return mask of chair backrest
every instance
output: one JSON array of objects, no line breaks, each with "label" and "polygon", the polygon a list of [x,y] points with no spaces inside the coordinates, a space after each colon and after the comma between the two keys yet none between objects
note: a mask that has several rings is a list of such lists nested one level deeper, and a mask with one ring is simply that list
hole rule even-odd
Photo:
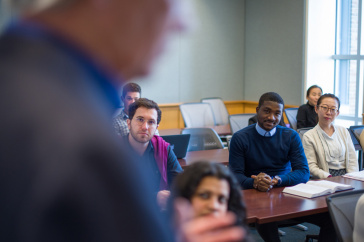
[{"label": "chair backrest", "polygon": [[191,136],[188,148],[188,151],[206,150],[215,149],[221,149],[225,148],[220,138],[216,132],[216,131],[211,128],[184,128],[181,133],[184,134],[190,134]]},{"label": "chair backrest", "polygon": [[244,113],[242,114],[238,114],[230,115],[229,118],[230,126],[232,134],[248,126],[248,123],[249,119],[255,115],[255,113]]},{"label": "chair backrest", "polygon": [[206,103],[184,103],[179,106],[186,127],[190,128],[194,127],[198,127],[215,126],[216,124],[212,110],[210,104]]},{"label": "chair backrest", "polygon": [[297,131],[301,139],[302,140],[304,133],[305,133],[313,128],[314,127],[309,127],[305,128],[297,129]]},{"label": "chair backrest", "polygon": [[359,125],[357,126],[350,126],[349,129],[352,133],[356,139],[358,143],[359,143],[362,148],[363,148],[364,144],[361,144],[360,141],[360,136],[364,129],[364,125]]},{"label": "chair backrest", "polygon": [[362,170],[363,168],[363,147],[364,143],[362,142],[361,141],[360,136],[364,129],[364,125],[360,125],[356,126],[350,126],[348,130],[350,134],[351,138],[351,139],[356,150],[358,150],[358,144],[361,149],[359,149],[359,153],[358,162],[359,170]]},{"label": "chair backrest", "polygon": [[339,240],[345,242],[353,240],[354,220],[355,211],[357,202],[360,197],[364,192],[364,190],[356,190],[354,191],[344,192],[332,195],[327,197],[326,200],[331,217]]},{"label": "chair backrest", "polygon": [[223,101],[221,98],[216,97],[214,98],[205,98],[201,99],[201,102],[210,104],[213,112],[216,123],[216,125],[224,125],[228,124],[229,121],[228,116],[229,118],[229,114]]},{"label": "chair backrest", "polygon": [[284,111],[289,122],[291,128],[295,130],[297,130],[297,121],[296,117],[297,117],[298,108],[286,108],[288,109],[284,109]]},{"label": "chair backrest", "polygon": [[230,150],[230,144],[232,137],[232,135],[228,135],[227,134],[226,139],[228,150]]}]

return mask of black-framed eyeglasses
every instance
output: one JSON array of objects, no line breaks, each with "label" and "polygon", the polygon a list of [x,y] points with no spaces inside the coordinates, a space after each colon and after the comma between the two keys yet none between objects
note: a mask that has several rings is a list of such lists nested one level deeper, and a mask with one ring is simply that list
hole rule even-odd
[{"label": "black-framed eyeglasses", "polygon": [[317,106],[320,107],[325,113],[329,111],[331,114],[336,114],[338,111],[338,109],[334,108],[330,108],[326,106]]},{"label": "black-framed eyeglasses", "polygon": [[150,127],[155,127],[157,124],[158,123],[154,120],[147,120],[141,117],[136,117],[138,118],[134,118],[134,119],[139,126],[142,126],[146,121],[148,125]]}]

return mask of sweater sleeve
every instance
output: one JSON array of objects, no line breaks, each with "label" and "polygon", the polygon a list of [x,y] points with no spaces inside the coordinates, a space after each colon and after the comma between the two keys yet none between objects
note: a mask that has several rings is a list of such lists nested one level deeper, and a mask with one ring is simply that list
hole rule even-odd
[{"label": "sweater sleeve", "polygon": [[302,144],[303,142],[304,151],[307,158],[308,163],[310,172],[314,179],[315,178],[327,178],[330,174],[322,169],[318,164],[319,164],[319,159],[318,155],[319,151],[319,148],[314,139],[311,131],[308,131],[308,132],[304,134]]},{"label": "sweater sleeve", "polygon": [[246,151],[242,137],[241,138],[237,132],[233,137],[230,144],[229,157],[229,167],[234,174],[242,188],[245,189],[252,189],[254,180],[252,178],[245,176],[245,159],[246,155],[245,153]]},{"label": "sweater sleeve", "polygon": [[291,137],[290,148],[288,156],[291,163],[292,171],[285,175],[280,176],[282,180],[281,186],[290,186],[295,185],[299,183],[305,183],[308,181],[309,177],[309,170],[306,157],[303,148],[301,141],[297,132],[293,131]]}]

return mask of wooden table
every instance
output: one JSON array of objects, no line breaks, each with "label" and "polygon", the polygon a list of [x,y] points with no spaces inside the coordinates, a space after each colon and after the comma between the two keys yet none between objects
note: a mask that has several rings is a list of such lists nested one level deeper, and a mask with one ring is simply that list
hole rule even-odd
[{"label": "wooden table", "polygon": [[229,151],[226,149],[214,149],[212,150],[193,151],[187,152],[187,153],[186,157],[182,159],[178,159],[179,162],[182,168],[183,168],[195,162],[200,161],[204,161],[221,163],[225,165],[228,165],[229,155]]},{"label": "wooden table", "polygon": [[[215,130],[218,134],[220,136],[224,136],[233,134],[231,132],[230,125],[228,124],[226,125],[212,126],[208,126],[204,128],[211,128]],[[165,135],[172,135],[181,134],[181,132],[183,129],[176,128],[174,129],[164,129],[158,130],[160,135],[162,136]]]},{"label": "wooden table", "polygon": [[[328,212],[328,208],[326,202],[326,197],[329,195],[308,199],[310,198],[305,198],[288,194],[282,193],[283,187],[279,188],[274,188],[268,192],[260,192],[254,189],[243,190],[243,196],[247,209],[247,215],[248,223],[256,222],[261,224],[271,222],[278,221],[300,217],[310,215],[326,212]],[[364,182],[347,178],[339,177],[332,177],[325,180],[346,184],[351,184],[355,190],[364,189]]]}]

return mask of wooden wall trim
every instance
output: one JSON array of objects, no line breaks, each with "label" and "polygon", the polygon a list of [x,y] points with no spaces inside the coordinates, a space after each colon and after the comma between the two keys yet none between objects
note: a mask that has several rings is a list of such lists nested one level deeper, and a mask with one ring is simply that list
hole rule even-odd
[{"label": "wooden wall trim", "polygon": [[[179,108],[180,103],[168,103],[164,104],[158,104],[162,112],[162,117],[161,122],[158,129],[163,129],[184,128],[184,122],[181,114]],[[258,101],[238,100],[229,100],[224,102],[228,111],[230,115],[234,114],[245,113],[255,113],[256,108],[258,105]],[[296,105],[285,105],[285,108],[299,107]],[[288,122],[284,116],[286,124]]]}]

